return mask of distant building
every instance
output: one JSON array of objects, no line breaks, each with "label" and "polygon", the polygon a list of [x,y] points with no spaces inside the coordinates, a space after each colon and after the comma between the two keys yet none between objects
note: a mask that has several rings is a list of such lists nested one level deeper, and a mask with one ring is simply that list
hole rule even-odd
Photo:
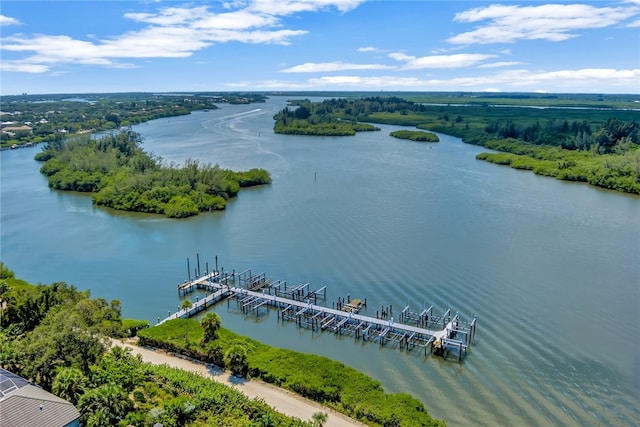
[{"label": "distant building", "polygon": [[80,413],[71,403],[54,395],[31,383],[25,379],[4,369],[0,369],[0,427],[79,427]]},{"label": "distant building", "polygon": [[2,128],[2,133],[11,134],[21,133],[26,134],[31,134],[33,130],[30,126],[23,125],[21,126],[7,126]]}]

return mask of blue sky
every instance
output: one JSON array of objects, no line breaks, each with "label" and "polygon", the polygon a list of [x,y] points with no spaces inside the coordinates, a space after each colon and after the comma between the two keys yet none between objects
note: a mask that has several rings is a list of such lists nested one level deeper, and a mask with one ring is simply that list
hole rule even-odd
[{"label": "blue sky", "polygon": [[141,91],[267,91],[290,90],[451,91],[554,92],[575,93],[640,93],[640,0],[604,2],[488,1],[305,0],[169,1],[45,1],[3,0],[0,7],[0,91],[3,95],[26,93],[71,93]]}]

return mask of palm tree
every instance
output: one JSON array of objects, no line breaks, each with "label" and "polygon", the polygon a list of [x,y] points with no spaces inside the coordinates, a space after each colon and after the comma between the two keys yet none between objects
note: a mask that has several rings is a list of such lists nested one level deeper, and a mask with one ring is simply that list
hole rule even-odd
[{"label": "palm tree", "polygon": [[213,340],[217,338],[217,332],[221,325],[221,319],[219,315],[215,312],[211,312],[206,314],[203,318],[201,322],[205,334],[203,340],[204,342],[208,342]]},{"label": "palm tree", "polygon": [[78,368],[70,367],[63,367],[57,374],[53,381],[52,390],[54,394],[76,405],[81,395],[85,393],[86,380],[87,380],[83,373]]},{"label": "palm tree", "polygon": [[324,412],[315,412],[312,416],[312,422],[314,427],[322,427],[327,420],[328,418],[328,414]]},{"label": "palm tree", "polygon": [[232,374],[245,376],[248,370],[247,349],[243,345],[239,344],[234,344],[227,350],[224,356],[224,360],[225,366],[231,370]]},{"label": "palm tree", "polygon": [[87,423],[90,418],[93,424],[97,423],[101,425],[106,425],[102,422],[105,418],[110,421],[107,425],[116,425],[118,419],[124,418],[129,411],[133,408],[133,403],[126,392],[121,386],[113,384],[105,384],[86,393],[79,399],[78,408],[82,415],[81,420],[83,424]]},{"label": "palm tree", "polygon": [[89,416],[86,423],[86,427],[102,427],[110,424],[112,422],[107,415],[103,411],[99,411],[94,413]]},{"label": "palm tree", "polygon": [[[180,308],[184,310],[187,310],[192,307],[193,304],[188,300],[184,300],[181,304]],[[189,319],[188,312],[185,321],[185,345],[187,345],[188,339],[188,321]]]}]

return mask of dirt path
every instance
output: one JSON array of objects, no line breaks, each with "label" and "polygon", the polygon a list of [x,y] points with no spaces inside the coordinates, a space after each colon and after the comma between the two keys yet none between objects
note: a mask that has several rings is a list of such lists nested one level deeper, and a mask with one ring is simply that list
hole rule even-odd
[{"label": "dirt path", "polygon": [[132,343],[112,340],[113,345],[130,348],[133,355],[140,354],[144,362],[161,365],[165,364],[169,366],[201,374],[221,383],[232,386],[251,398],[258,398],[264,400],[267,404],[283,414],[299,418],[303,420],[310,420],[315,412],[324,412],[328,414],[328,418],[324,426],[331,427],[364,426],[364,424],[351,419],[331,409],[280,388],[258,380],[248,380],[232,376],[228,371],[224,371],[212,369],[203,364],[192,361],[147,348],[138,346]]}]

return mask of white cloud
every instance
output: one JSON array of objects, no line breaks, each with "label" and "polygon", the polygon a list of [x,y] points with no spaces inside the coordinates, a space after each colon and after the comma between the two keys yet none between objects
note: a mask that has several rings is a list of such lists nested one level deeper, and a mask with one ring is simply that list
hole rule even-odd
[{"label": "white cloud", "polygon": [[[252,44],[290,44],[292,39],[307,34],[307,30],[285,29],[279,17],[303,11],[308,12],[334,9],[345,12],[359,5],[364,0],[304,0],[300,1],[280,0],[258,0],[251,2],[224,3],[225,13],[213,13],[207,6],[191,7],[166,7],[151,13],[128,12],[123,17],[147,26],[140,29],[98,40],[93,36],[84,41],[63,35],[14,35],[2,38],[1,49],[28,56],[3,62],[3,70],[44,73],[61,64],[88,64],[119,68],[132,68],[135,64],[119,62],[121,59],[160,58],[184,58],[215,43],[238,42]],[[2,16],[4,26],[18,21]]]},{"label": "white cloud", "polygon": [[380,52],[381,50],[377,48],[369,46],[367,47],[361,47],[356,50],[359,52]]},{"label": "white cloud", "polygon": [[49,70],[49,66],[40,64],[22,63],[18,61],[2,61],[0,64],[0,70],[3,71],[19,72],[28,73],[43,73]]},{"label": "white cloud", "polygon": [[360,64],[348,63],[337,61],[338,62],[318,63],[309,62],[282,70],[282,72],[289,73],[302,73],[325,72],[330,72],[350,70],[368,70],[391,69],[396,67],[380,64]]},{"label": "white cloud", "polygon": [[400,52],[390,53],[388,57],[404,63],[401,69],[410,70],[432,68],[459,68],[472,66],[487,59],[495,57],[497,55],[489,54],[463,54],[441,55],[436,55],[421,57],[410,56]]},{"label": "white cloud", "polygon": [[582,4],[547,4],[536,6],[526,6],[493,4],[489,6],[471,9],[455,14],[454,22],[470,23],[489,21],[486,25],[480,26],[471,31],[456,35],[447,40],[452,44],[466,44],[508,43],[520,40],[530,40],[541,39],[551,41],[561,41],[577,36],[576,31],[597,28],[602,28],[618,24],[640,13],[640,8],[633,6],[607,7],[598,7]]},{"label": "white cloud", "polygon": [[201,7],[192,8],[178,7],[170,7],[163,9],[156,13],[126,13],[124,16],[129,19],[140,22],[162,26],[179,25],[183,25],[193,21],[197,21],[199,16],[208,15],[209,13],[207,7]]},{"label": "white cloud", "polygon": [[243,30],[252,28],[271,27],[280,25],[277,16],[255,12],[251,12],[245,9],[222,13],[210,13],[207,7],[186,8],[184,7],[172,7],[163,9],[156,13],[126,13],[125,17],[138,22],[162,26],[188,26],[199,29],[230,30]]},{"label": "white cloud", "polygon": [[308,12],[324,10],[334,8],[343,13],[353,9],[367,0],[254,0],[249,7],[250,10],[265,13],[272,15],[278,15],[283,16],[301,12]]},{"label": "white cloud", "polygon": [[312,78],[302,82],[279,81],[230,83],[226,86],[248,87],[258,89],[280,88],[285,89],[316,89],[340,87],[344,89],[399,90],[458,90],[462,88],[473,91],[532,91],[563,92],[569,90],[584,92],[592,92],[597,88],[598,93],[613,93],[626,92],[640,84],[640,69],[621,70],[613,69],[591,69],[562,70],[534,72],[526,70],[505,70],[494,74],[459,77],[425,79],[417,77],[343,75]]},{"label": "white cloud", "polygon": [[515,61],[500,61],[498,62],[482,64],[478,65],[478,68],[493,68],[506,67],[525,64],[523,62]]},{"label": "white cloud", "polygon": [[633,21],[628,24],[627,27],[631,28],[635,28],[640,27],[640,19]]},{"label": "white cloud", "polygon": [[563,92],[569,90],[576,90],[582,92],[614,92],[618,88],[629,88],[638,87],[640,83],[640,69],[621,70],[597,68],[533,72],[528,70],[506,70],[499,73],[483,76],[456,78],[449,81],[458,85],[466,87],[483,85],[502,86],[510,90],[538,90],[542,86],[548,86],[548,92]]},{"label": "white cloud", "polygon": [[16,25],[20,24],[20,21],[14,18],[8,17],[9,16],[0,15],[0,26]]}]

